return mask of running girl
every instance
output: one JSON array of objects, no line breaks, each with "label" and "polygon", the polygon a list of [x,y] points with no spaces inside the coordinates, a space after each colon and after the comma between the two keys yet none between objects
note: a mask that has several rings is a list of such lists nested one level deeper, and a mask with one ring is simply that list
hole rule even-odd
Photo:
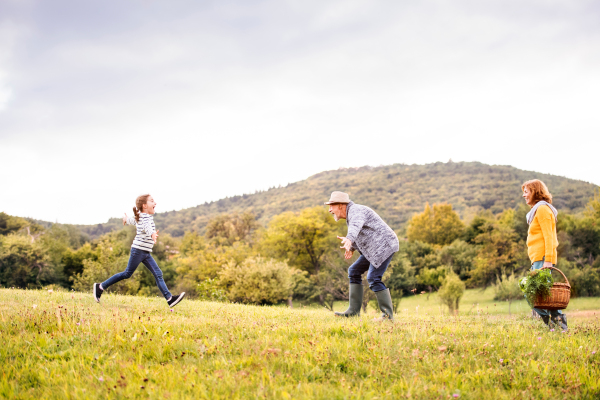
[{"label": "running girl", "polygon": [[164,281],[162,272],[156,263],[151,254],[153,246],[157,241],[159,231],[155,229],[155,225],[153,219],[155,212],[156,203],[150,194],[139,196],[136,200],[136,207],[133,208],[134,216],[129,218],[125,215],[123,219],[123,225],[136,225],[137,233],[132,245],[128,264],[125,271],[114,275],[100,284],[94,282],[93,291],[95,300],[99,303],[102,292],[112,285],[124,279],[130,278],[141,262],[143,263],[154,276],[158,287],[167,301],[170,308],[176,305],[185,297],[185,292],[175,296],[171,295]]}]

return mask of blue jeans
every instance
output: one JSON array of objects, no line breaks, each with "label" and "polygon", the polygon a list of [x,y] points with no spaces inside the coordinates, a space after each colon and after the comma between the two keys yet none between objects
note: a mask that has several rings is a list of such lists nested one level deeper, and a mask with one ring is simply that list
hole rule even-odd
[{"label": "blue jeans", "polygon": [[101,284],[103,289],[105,290],[112,285],[122,280],[130,278],[140,264],[143,263],[155,278],[156,283],[159,289],[167,300],[171,298],[172,296],[167,287],[164,281],[162,272],[149,252],[134,248],[131,249],[129,261],[127,267],[124,272],[118,273],[108,279]]},{"label": "blue jeans", "polygon": [[[555,317],[559,314],[562,314],[561,310],[549,310],[534,308],[527,298],[526,297],[528,303],[529,303],[530,307],[541,316],[550,316],[554,318]],[[540,260],[542,261],[537,261],[532,264],[531,270],[536,270],[542,268],[544,263],[544,260]]]},{"label": "blue jeans", "polygon": [[362,284],[362,274],[368,270],[367,279],[370,289],[374,292],[378,292],[386,289],[386,287],[381,280],[389,265],[394,254],[393,254],[381,264],[379,268],[375,268],[362,254],[349,268],[348,273],[350,283],[357,284]]}]

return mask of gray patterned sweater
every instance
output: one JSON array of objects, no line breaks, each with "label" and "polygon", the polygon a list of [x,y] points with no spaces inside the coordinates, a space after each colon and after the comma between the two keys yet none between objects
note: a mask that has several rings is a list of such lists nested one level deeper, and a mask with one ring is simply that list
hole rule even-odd
[{"label": "gray patterned sweater", "polygon": [[347,215],[346,220],[348,227],[348,232],[346,237],[352,242],[353,248],[359,251],[375,268],[379,268],[383,262],[393,254],[399,250],[399,242],[396,234],[381,218],[378,214],[368,207],[350,202],[347,206]]}]

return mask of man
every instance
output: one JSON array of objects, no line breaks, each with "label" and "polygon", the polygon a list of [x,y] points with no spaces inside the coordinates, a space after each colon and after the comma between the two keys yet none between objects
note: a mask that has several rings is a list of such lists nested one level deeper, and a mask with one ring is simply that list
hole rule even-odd
[{"label": "man", "polygon": [[387,269],[395,252],[399,251],[399,243],[396,233],[371,209],[362,205],[354,204],[346,193],[334,191],[326,205],[329,205],[329,212],[333,215],[335,220],[346,219],[348,227],[347,237],[338,237],[342,242],[341,248],[345,248],[345,258],[350,259],[356,249],[362,254],[350,267],[348,271],[349,279],[349,308],[343,313],[336,312],[336,316],[359,316],[363,298],[362,274],[367,271],[367,279],[370,288],[376,295],[380,310],[383,312],[382,319],[388,319],[393,320],[393,310],[392,301],[389,290],[381,280],[383,275]]}]

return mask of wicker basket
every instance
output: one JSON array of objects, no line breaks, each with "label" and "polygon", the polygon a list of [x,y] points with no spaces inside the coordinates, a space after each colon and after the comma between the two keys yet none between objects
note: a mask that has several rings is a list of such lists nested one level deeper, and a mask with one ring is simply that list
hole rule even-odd
[{"label": "wicker basket", "polygon": [[566,309],[570,300],[571,292],[571,287],[565,275],[558,269],[554,267],[541,267],[540,269],[553,269],[558,271],[564,278],[566,283],[561,283],[555,282],[550,290],[550,296],[546,298],[537,297],[534,303],[534,307],[539,309],[554,310],[559,310]]}]

